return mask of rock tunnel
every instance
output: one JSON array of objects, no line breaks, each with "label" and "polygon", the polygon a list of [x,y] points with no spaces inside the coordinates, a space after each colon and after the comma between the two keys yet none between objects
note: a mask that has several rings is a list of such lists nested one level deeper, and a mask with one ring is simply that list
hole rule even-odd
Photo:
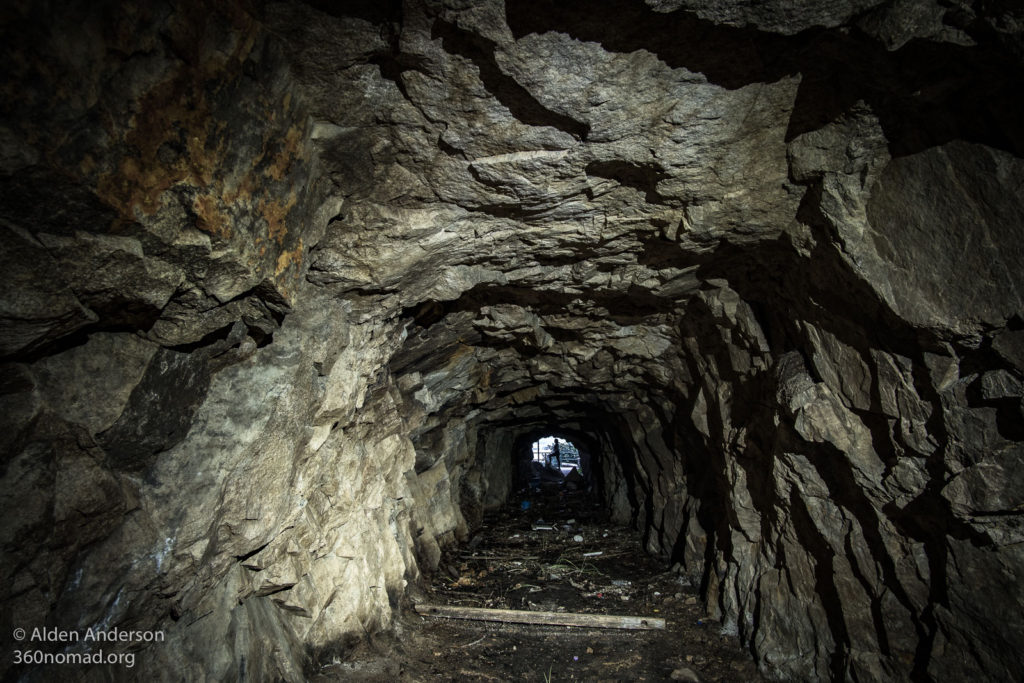
[{"label": "rock tunnel", "polygon": [[[102,2],[8,2],[0,15],[4,72],[0,127],[0,401],[3,417],[2,638],[23,627],[161,629],[167,642],[139,649],[136,669],[64,668],[81,680],[303,680],[311,657],[392,627],[412,588],[514,492],[516,450],[547,433],[574,441],[591,464],[594,488],[616,521],[641,533],[644,549],[701,590],[701,602],[774,681],[1020,680],[1024,673],[1024,414],[1024,126],[1024,15],[1016,2],[961,0],[596,0],[585,3],[509,0]],[[54,680],[44,669],[4,660],[5,680]]]}]

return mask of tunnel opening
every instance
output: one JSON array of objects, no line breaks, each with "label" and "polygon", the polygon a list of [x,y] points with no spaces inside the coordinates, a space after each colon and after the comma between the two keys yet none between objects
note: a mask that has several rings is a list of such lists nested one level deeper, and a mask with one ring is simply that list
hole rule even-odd
[{"label": "tunnel opening", "polygon": [[598,472],[604,459],[603,438],[598,434],[588,432],[586,425],[581,424],[579,429],[565,426],[573,424],[573,420],[564,420],[560,426],[546,424],[521,431],[512,441],[507,457],[513,474],[506,499],[511,503],[542,490],[576,493],[590,501],[600,500],[603,492],[601,478]]},{"label": "tunnel opening", "polygon": [[547,436],[535,441],[531,446],[534,462],[542,463],[551,467],[562,470],[563,475],[567,474],[572,468],[581,469],[580,456],[578,449],[571,441],[552,436]]},{"label": "tunnel opening", "polygon": [[582,488],[584,481],[580,452],[572,441],[553,436],[544,436],[530,444],[529,482],[531,491],[539,491],[543,483],[558,484],[572,491]]}]

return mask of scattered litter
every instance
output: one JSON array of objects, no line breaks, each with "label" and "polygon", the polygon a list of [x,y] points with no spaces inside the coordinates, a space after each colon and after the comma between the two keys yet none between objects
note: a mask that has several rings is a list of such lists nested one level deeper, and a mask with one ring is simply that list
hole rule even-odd
[{"label": "scattered litter", "polygon": [[682,667],[671,672],[670,676],[671,680],[678,681],[685,681],[691,683],[700,683],[701,680],[698,674],[689,667]]},{"label": "scattered litter", "polygon": [[[432,651],[443,649],[432,642],[423,651],[426,659],[461,679],[507,681],[510,670],[523,668],[521,680],[542,680],[550,662],[563,661],[563,679],[572,675],[576,680],[640,680],[654,672],[654,679],[665,680],[673,670],[689,667],[704,680],[761,680],[749,660],[732,665],[733,656],[721,662],[713,648],[720,646],[716,621],[703,622],[698,593],[695,606],[683,607],[684,601],[696,594],[696,586],[642,553],[636,534],[625,528],[604,526],[608,511],[584,498],[544,491],[537,494],[520,493],[499,511],[489,512],[484,525],[473,530],[471,538],[484,537],[482,542],[471,549],[466,544],[445,547],[437,570],[431,577],[424,603],[504,611],[497,617],[430,615],[416,616],[424,633],[447,644],[439,659],[430,656]],[[666,630],[597,630],[591,625],[567,626],[560,623],[577,615],[604,617],[610,613],[638,615],[650,625],[656,618],[666,622]],[[650,659],[636,655],[639,637],[652,654]],[[557,622],[524,622],[522,613],[532,620],[549,613]],[[426,669],[419,669],[420,680],[430,679]],[[708,649],[708,659],[693,655]],[[528,510],[520,509],[524,499],[531,503]]]},{"label": "scattered litter", "polygon": [[579,543],[583,542],[584,539],[582,535],[576,535],[572,538],[575,542]]},{"label": "scattered litter", "polygon": [[527,500],[523,500],[520,505],[520,508],[525,511],[526,510],[530,509],[531,505],[531,501]]},{"label": "scattered litter", "polygon": [[467,648],[477,644],[484,640],[487,637],[485,633],[485,635],[474,641],[465,645],[459,646],[461,648]]}]

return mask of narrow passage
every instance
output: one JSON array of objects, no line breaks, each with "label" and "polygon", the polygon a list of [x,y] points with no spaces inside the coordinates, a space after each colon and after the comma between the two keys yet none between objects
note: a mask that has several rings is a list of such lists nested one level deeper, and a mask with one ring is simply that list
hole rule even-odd
[{"label": "narrow passage", "polygon": [[644,554],[637,532],[608,524],[602,505],[595,504],[585,493],[545,485],[541,491],[525,492],[501,509],[487,516],[481,529],[467,544],[446,551],[438,571],[413,598],[414,603],[521,610],[645,616],[666,619],[665,631],[646,631],[512,624],[425,617],[404,609],[395,641],[378,639],[363,646],[347,661],[325,667],[319,680],[486,681],[762,681],[750,657],[734,637],[722,636],[719,623],[707,620],[693,588],[685,585],[660,561]]}]

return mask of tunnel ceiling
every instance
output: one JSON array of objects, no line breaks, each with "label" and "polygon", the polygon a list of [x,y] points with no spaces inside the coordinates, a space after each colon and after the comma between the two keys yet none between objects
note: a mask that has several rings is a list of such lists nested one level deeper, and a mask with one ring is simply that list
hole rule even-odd
[{"label": "tunnel ceiling", "polygon": [[642,531],[645,547],[699,589],[710,612],[753,653],[765,675],[796,680],[1019,679],[1023,641],[1024,305],[1024,127],[1024,15],[1015,3],[932,0],[714,1],[680,0],[319,2],[100,2],[52,6],[16,1],[2,16],[4,77],[0,127],[0,263],[6,276],[0,311],[3,488],[13,511],[3,526],[4,626],[116,624],[166,628],[174,646],[146,653],[150,669],[230,679],[243,666],[255,676],[301,680],[315,661],[392,624],[411,586],[510,495],[515,443],[541,429],[581,435],[597,457],[600,494],[615,520]]}]

